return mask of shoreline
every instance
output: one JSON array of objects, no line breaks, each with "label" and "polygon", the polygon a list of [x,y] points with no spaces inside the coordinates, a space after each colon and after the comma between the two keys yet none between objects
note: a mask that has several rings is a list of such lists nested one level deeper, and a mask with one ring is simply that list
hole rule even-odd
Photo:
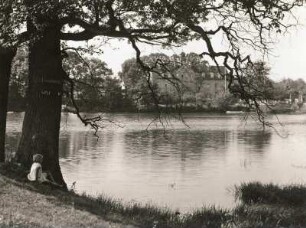
[{"label": "shoreline", "polygon": [[160,208],[148,205],[144,206],[137,204],[124,204],[120,201],[111,199],[104,196],[93,197],[86,195],[81,195],[77,194],[72,191],[64,191],[52,188],[48,186],[36,183],[31,183],[26,180],[24,171],[17,167],[9,164],[2,164],[0,167],[0,206],[0,227],[119,227],[134,228],[138,227],[171,228],[222,227],[306,227],[306,186],[299,185],[279,186],[271,184],[251,183],[243,183],[235,188],[235,196],[239,203],[234,209],[223,209],[212,206],[200,208],[190,213],[181,214],[178,212],[164,208]]},{"label": "shoreline", "polygon": [[[169,114],[174,114],[176,113],[181,115],[196,114],[218,115],[243,115],[253,113],[255,114],[255,112],[249,111],[236,111],[225,110],[221,111],[193,111],[173,112],[169,112],[161,113],[166,115]],[[152,111],[145,111],[133,112],[129,111],[125,112],[89,112],[83,111],[85,112],[81,112],[81,114],[85,113],[90,114],[112,114],[116,115],[133,114],[145,114],[152,115],[157,114],[156,112]],[[265,113],[268,115],[301,115],[306,114],[306,109],[304,110],[298,110],[287,112],[277,111],[279,112],[272,112],[272,111]],[[22,114],[26,112],[24,111],[9,111],[6,113],[11,114]],[[60,113],[65,114],[76,114],[73,112],[67,112],[63,111]]]}]

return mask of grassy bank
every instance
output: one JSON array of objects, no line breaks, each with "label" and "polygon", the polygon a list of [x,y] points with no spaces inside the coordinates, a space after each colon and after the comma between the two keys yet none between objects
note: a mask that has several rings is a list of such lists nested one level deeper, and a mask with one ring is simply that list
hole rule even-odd
[{"label": "grassy bank", "polygon": [[[135,204],[123,204],[119,201],[102,196],[95,198],[84,194],[80,195],[70,191],[63,191],[49,186],[36,183],[31,183],[26,180],[26,172],[16,167],[3,165],[0,169],[0,203],[1,207],[0,212],[0,227],[13,225],[20,227],[25,224],[29,227],[128,227],[133,227],[158,228],[167,227],[171,228],[204,227],[219,227],[228,220],[229,212],[213,208],[202,209],[193,214],[182,215],[174,211],[169,210],[165,208],[159,208],[148,205],[147,206]],[[103,226],[98,223],[105,223]]]},{"label": "grassy bank", "polygon": [[50,186],[34,183],[29,183],[25,178],[25,173],[17,167],[11,168],[11,166],[3,165],[0,168],[0,227],[124,227],[167,228],[232,227],[306,227],[306,212],[305,208],[306,196],[306,187],[302,186],[292,186],[282,187],[270,184],[266,185],[255,183],[243,184],[236,188],[236,196],[240,204],[232,210],[224,210],[212,207],[210,208],[203,208],[188,214],[182,214],[166,209],[161,209],[156,207],[133,204],[122,204],[121,202],[105,197],[100,197],[94,198],[87,195],[79,195],[73,192],[69,192],[55,189]]},{"label": "grassy bank", "polygon": [[306,186],[299,185],[281,186],[270,184],[263,184],[257,182],[253,183],[249,183],[236,187],[236,198],[241,201],[241,205],[234,209],[233,212],[237,224],[241,227],[306,227]]}]

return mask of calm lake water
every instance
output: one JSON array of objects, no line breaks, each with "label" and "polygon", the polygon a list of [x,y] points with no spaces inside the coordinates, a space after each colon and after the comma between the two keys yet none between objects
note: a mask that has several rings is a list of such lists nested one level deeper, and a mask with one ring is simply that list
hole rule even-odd
[{"label": "calm lake water", "polygon": [[[252,121],[244,122],[241,116],[223,115],[189,114],[185,116],[189,128],[180,122],[171,120],[165,130],[161,125],[153,125],[146,131],[153,117],[149,115],[125,114],[118,114],[106,117],[115,120],[117,125],[106,123],[104,129],[99,132],[99,138],[95,137],[92,131],[84,127],[74,114],[63,114],[60,141],[60,162],[65,179],[69,186],[76,180],[76,191],[92,194],[104,194],[128,202],[133,201],[161,206],[165,206],[187,212],[204,205],[216,205],[227,208],[234,206],[233,187],[243,182],[255,181],[279,183],[279,184],[306,183],[306,115],[279,115],[278,117],[283,126],[278,124],[277,118],[271,116],[270,121],[274,123],[275,129],[267,129],[263,131],[259,125]],[[8,116],[7,149],[14,152],[20,134],[23,114],[11,112]]]}]

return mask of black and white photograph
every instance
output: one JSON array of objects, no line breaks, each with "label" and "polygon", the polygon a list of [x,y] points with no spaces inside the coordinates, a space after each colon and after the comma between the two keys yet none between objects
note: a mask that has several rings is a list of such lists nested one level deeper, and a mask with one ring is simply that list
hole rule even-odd
[{"label": "black and white photograph", "polygon": [[225,228],[306,228],[306,1],[302,0],[0,0],[0,228]]}]

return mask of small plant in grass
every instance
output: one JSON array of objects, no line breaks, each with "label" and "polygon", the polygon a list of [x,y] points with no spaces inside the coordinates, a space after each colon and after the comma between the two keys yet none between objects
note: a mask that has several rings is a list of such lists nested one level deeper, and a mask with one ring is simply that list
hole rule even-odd
[{"label": "small plant in grass", "polygon": [[204,208],[200,210],[194,212],[194,213],[186,215],[184,219],[183,220],[183,226],[181,227],[188,228],[196,228],[200,227],[207,228],[231,227],[232,221],[232,216],[228,210],[218,209],[214,208],[216,207],[212,207],[210,208]]}]

